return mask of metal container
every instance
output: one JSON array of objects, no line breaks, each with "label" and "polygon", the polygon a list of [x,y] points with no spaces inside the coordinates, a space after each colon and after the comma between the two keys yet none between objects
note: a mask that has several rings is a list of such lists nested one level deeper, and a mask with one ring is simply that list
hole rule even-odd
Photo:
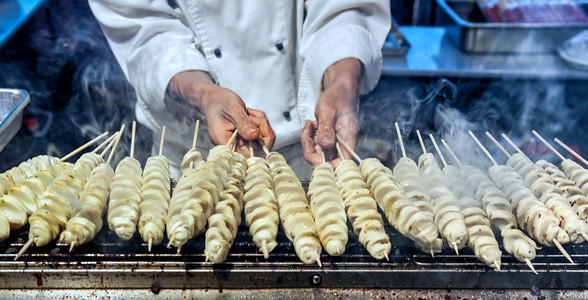
[{"label": "metal container", "polygon": [[410,47],[410,45],[400,30],[397,23],[394,18],[392,18],[391,27],[390,31],[384,44],[382,48],[382,54],[385,56],[405,56]]},{"label": "metal container", "polygon": [[[571,23],[561,24],[553,23],[549,24],[531,23],[493,23],[487,22],[478,6],[474,0],[436,0],[438,6],[436,24],[445,27],[447,36],[458,45],[464,51],[478,53],[538,53],[553,52],[568,39],[582,31],[588,29],[588,24],[575,24]],[[588,3],[580,2],[584,10],[588,10]]]},{"label": "metal container", "polygon": [[2,151],[19,129],[22,122],[22,113],[24,108],[30,101],[30,96],[26,91],[17,89],[0,89],[0,151]]}]

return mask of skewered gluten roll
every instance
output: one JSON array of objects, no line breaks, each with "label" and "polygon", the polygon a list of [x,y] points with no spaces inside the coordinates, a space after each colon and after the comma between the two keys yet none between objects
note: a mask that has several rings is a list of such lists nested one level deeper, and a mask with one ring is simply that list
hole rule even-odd
[{"label": "skewered gluten roll", "polygon": [[385,231],[383,221],[381,216],[377,209],[377,203],[373,198],[361,174],[360,168],[351,160],[342,160],[335,170],[337,185],[343,199],[347,215],[353,227],[354,231],[359,237],[360,242],[364,245],[372,257],[379,259],[383,259],[387,257],[391,250],[390,238]]},{"label": "skewered gluten roll", "polygon": [[22,181],[21,183],[11,188],[7,194],[0,197],[0,213],[9,224],[12,231],[20,228],[26,224],[29,216],[37,209],[39,198],[43,193],[50,186],[54,179],[60,175],[65,170],[72,170],[73,164],[65,162],[59,162],[43,171],[37,173],[31,177]]},{"label": "skewered gluten roll", "polygon": [[572,179],[568,178],[564,172],[555,165],[544,160],[540,160],[535,163],[542,167],[551,177],[555,184],[566,198],[578,216],[584,221],[588,221],[588,200],[581,190]]},{"label": "skewered gluten roll", "polygon": [[185,154],[181,163],[180,166],[181,173],[184,174],[188,169],[192,168],[199,169],[202,165],[204,163],[202,155],[197,149],[193,148],[192,148]]},{"label": "skewered gluten roll", "polygon": [[274,185],[274,189],[279,205],[279,210],[280,218],[285,233],[289,240],[293,242],[297,255],[303,263],[308,264],[317,262],[320,266],[320,256],[322,249],[315,224],[306,195],[299,180],[282,155],[276,152],[271,152],[266,157],[272,177]]},{"label": "skewered gluten roll", "polygon": [[44,155],[40,155],[20,163],[19,165],[8,170],[1,174],[0,175],[0,195],[4,195],[13,187],[19,184],[26,179],[31,177],[35,174],[39,172],[45,171],[51,165],[55,165],[59,163],[60,159],[52,156]]},{"label": "skewered gluten roll", "polygon": [[151,250],[151,246],[160,244],[163,239],[165,228],[165,222],[168,210],[170,198],[170,181],[169,166],[167,158],[163,155],[148,157],[143,173],[143,177],[141,189],[141,201],[139,204],[139,213],[138,226],[139,232],[143,240],[148,243],[149,252]]},{"label": "skewered gluten roll", "polygon": [[472,186],[466,184],[466,176],[455,166],[448,165],[443,168],[443,172],[448,181],[452,191],[459,200],[468,234],[468,245],[474,252],[476,257],[490,267],[498,271],[500,270],[502,252],[501,252],[497,241],[492,230],[490,221],[480,202],[475,200]]},{"label": "skewered gluten roll", "polygon": [[343,200],[337,188],[334,171],[331,164],[326,161],[316,166],[312,174],[308,190],[308,197],[310,201],[310,205],[316,224],[319,238],[326,252],[333,256],[338,256],[343,254],[348,240],[348,230],[346,222],[347,220]]},{"label": "skewered gluten roll", "polygon": [[206,230],[205,249],[206,259],[214,263],[221,263],[225,260],[233,243],[236,236],[241,219],[241,214],[243,210],[243,181],[246,175],[247,166],[244,157],[240,154],[235,152],[233,155],[233,168],[232,173],[225,183],[225,188],[220,194],[220,198],[214,209],[214,213],[208,218],[208,229]]},{"label": "skewered gluten roll", "polygon": [[456,251],[463,248],[467,242],[468,238],[468,231],[466,227],[463,214],[455,196],[448,187],[448,183],[434,157],[430,152],[419,156],[419,167],[425,185],[432,200],[434,215],[434,221],[441,235],[447,244],[452,246]]},{"label": "skewered gluten roll", "polygon": [[442,240],[438,237],[439,233],[432,220],[423,213],[412,201],[407,198],[402,189],[393,179],[391,171],[378,160],[374,158],[370,158],[361,160],[360,169],[363,177],[369,185],[374,198],[385,213],[388,220],[393,227],[399,232],[410,239],[424,252],[433,254],[441,252],[442,248]]},{"label": "skewered gluten roll", "polygon": [[247,174],[245,178],[244,212],[245,212],[246,223],[249,227],[250,233],[254,242],[263,253],[266,260],[269,256],[269,254],[277,245],[276,238],[278,230],[279,219],[278,210],[278,202],[274,193],[272,179],[270,171],[265,159],[260,157],[250,157],[247,161]]},{"label": "skewered gluten roll", "polygon": [[559,221],[552,211],[550,210],[534,196],[533,192],[528,189],[524,184],[524,180],[515,170],[508,166],[502,165],[495,165],[489,168],[489,175],[492,180],[507,196],[514,210],[513,212],[517,219],[519,227],[523,229],[533,238],[538,242],[547,246],[553,246],[555,240],[562,244],[567,244],[570,240],[569,236],[559,225]]},{"label": "skewered gluten roll", "polygon": [[473,166],[469,165],[462,168],[466,175],[466,183],[471,187],[475,188],[474,197],[477,201],[481,202],[490,220],[492,227],[502,236],[504,249],[518,260],[522,262],[530,261],[535,258],[537,247],[535,242],[518,229],[516,217],[512,213],[513,209],[506,196],[482,170]]},{"label": "skewered gluten roll", "polygon": [[75,164],[73,169],[64,171],[59,177],[55,179],[49,188],[43,193],[38,204],[38,209],[30,216],[29,221],[30,226],[29,235],[29,241],[31,241],[38,247],[46,245],[57,237],[64,228],[73,213],[73,206],[79,200],[79,196],[82,191],[91,172],[96,166],[103,162],[102,156],[94,153],[84,153]]},{"label": "skewered gluten roll", "polygon": [[393,174],[395,178],[408,198],[412,200],[417,207],[433,222],[434,219],[433,207],[431,203],[432,201],[430,197],[427,193],[422,180],[418,166],[411,158],[406,157],[402,157],[396,164],[393,169]]},{"label": "skewered gluten roll", "polygon": [[92,172],[86,184],[83,192],[80,197],[80,203],[75,206],[73,217],[68,220],[65,230],[60,234],[60,241],[72,246],[86,243],[92,240],[102,228],[104,211],[109,192],[109,188],[114,176],[114,171],[108,163],[100,163]]},{"label": "skewered gluten roll", "polygon": [[[566,159],[562,161],[561,165],[564,172],[567,177],[575,182],[576,186],[578,186],[584,196],[588,197],[588,171],[574,161],[570,159]],[[575,206],[577,206],[576,210],[582,210],[582,216],[586,214],[585,209],[581,209],[580,207],[585,207],[582,201]]]},{"label": "skewered gluten roll", "polygon": [[544,169],[537,165],[520,153],[515,153],[507,160],[507,164],[517,171],[524,179],[525,184],[543,204],[551,210],[560,221],[560,227],[566,231],[570,238],[571,242],[576,243],[581,243],[585,241],[582,233],[588,233],[588,225],[585,221],[581,220],[561,192],[555,185],[550,175]]},{"label": "skewered gluten roll", "polygon": [[142,181],[142,170],[139,161],[129,155],[118,163],[113,180],[110,187],[110,198],[107,215],[109,227],[112,230],[123,240],[128,240],[132,238],[136,230],[139,211],[139,207]]}]

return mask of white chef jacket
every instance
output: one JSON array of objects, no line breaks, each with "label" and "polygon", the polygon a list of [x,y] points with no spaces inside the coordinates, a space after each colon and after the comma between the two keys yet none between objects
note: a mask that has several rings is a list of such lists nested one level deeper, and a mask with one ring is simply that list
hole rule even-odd
[{"label": "white chef jacket", "polygon": [[333,63],[344,58],[353,57],[362,61],[365,70],[360,86],[360,93],[364,94],[372,90],[378,82],[382,63],[381,48],[389,31],[391,19],[388,0],[246,0],[89,0],[89,4],[103,31],[115,56],[127,78],[136,91],[138,99],[136,109],[137,119],[155,132],[160,132],[163,125],[167,125],[166,142],[186,147],[178,150],[182,155],[190,148],[196,114],[195,110],[171,100],[165,93],[170,80],[177,73],[189,70],[207,71],[217,83],[236,92],[248,106],[265,112],[276,135],[275,148],[280,148],[297,142],[305,119],[315,119],[314,108],[321,91],[323,72]]}]

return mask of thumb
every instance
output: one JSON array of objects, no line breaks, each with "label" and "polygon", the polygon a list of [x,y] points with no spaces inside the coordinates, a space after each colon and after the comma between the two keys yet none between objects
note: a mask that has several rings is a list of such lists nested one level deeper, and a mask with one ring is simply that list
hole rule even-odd
[{"label": "thumb", "polygon": [[318,143],[322,149],[329,150],[333,148],[335,143],[335,110],[325,107],[325,109],[318,111],[316,115],[318,124],[317,128],[318,130],[318,135],[317,137]]},{"label": "thumb", "polygon": [[249,117],[244,110],[239,109],[232,112],[231,117],[235,126],[238,131],[239,135],[244,139],[250,141],[256,140],[259,136],[259,130],[257,126],[251,121]]}]

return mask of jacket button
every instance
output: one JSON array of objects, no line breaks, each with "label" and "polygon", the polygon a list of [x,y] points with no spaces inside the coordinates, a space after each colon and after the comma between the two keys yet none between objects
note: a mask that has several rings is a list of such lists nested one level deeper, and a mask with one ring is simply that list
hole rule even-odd
[{"label": "jacket button", "polygon": [[220,58],[222,55],[221,51],[219,50],[221,49],[215,49],[214,51],[214,55],[218,58]]},{"label": "jacket button", "polygon": [[286,119],[290,119],[291,115],[290,117],[290,113],[291,112],[287,111],[283,113],[283,115]]},{"label": "jacket button", "polygon": [[284,48],[284,47],[282,43],[280,43],[276,44],[276,46],[277,50],[281,52]]}]

